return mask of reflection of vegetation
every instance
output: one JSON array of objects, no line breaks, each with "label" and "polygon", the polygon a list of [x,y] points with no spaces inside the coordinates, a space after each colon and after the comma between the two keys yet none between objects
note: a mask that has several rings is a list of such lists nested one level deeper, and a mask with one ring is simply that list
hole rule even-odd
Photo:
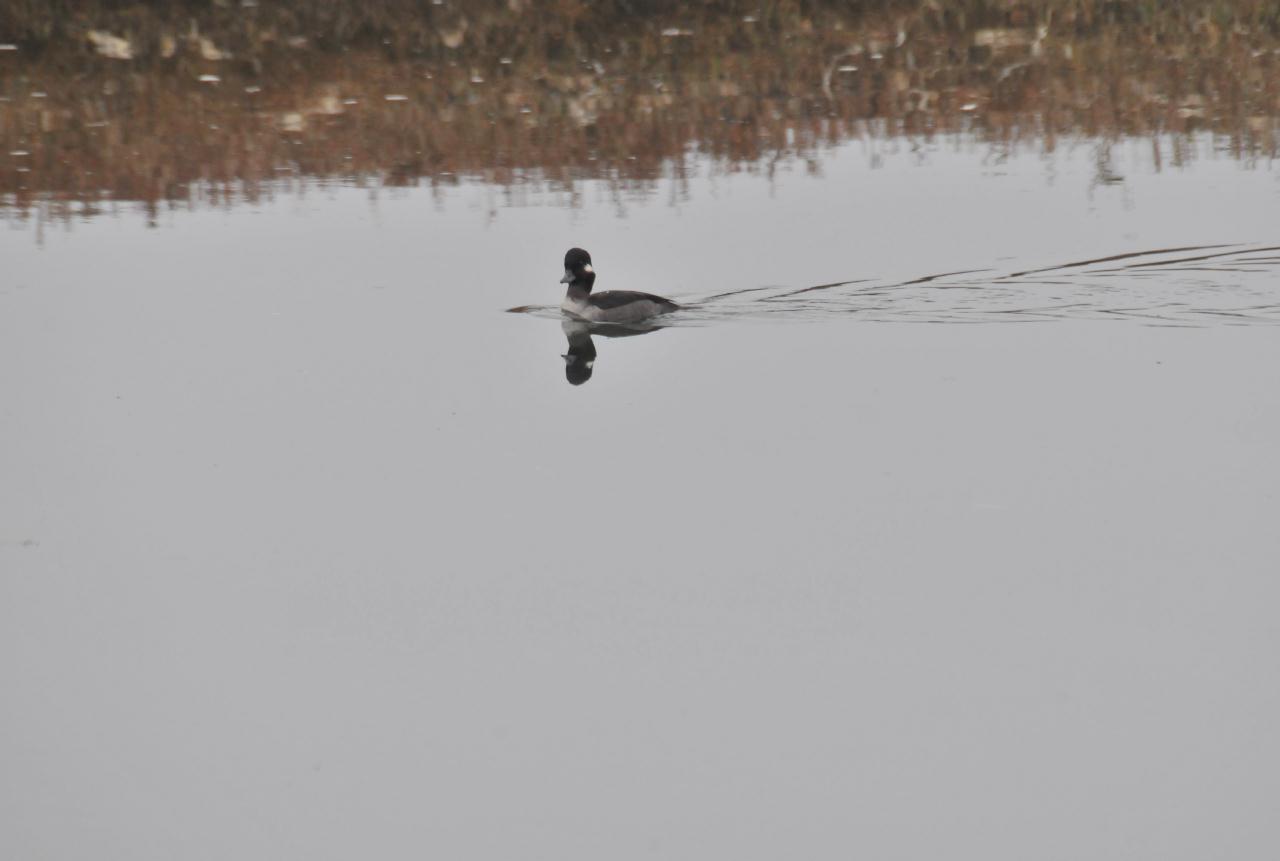
[{"label": "reflection of vegetation", "polygon": [[693,4],[631,0],[473,0],[435,5],[412,0],[138,3],[7,0],[0,9],[0,172],[0,199],[24,209],[34,201],[169,200],[256,192],[264,181],[296,175],[405,183],[472,175],[509,185],[532,173],[556,183],[593,175],[625,181],[651,179],[694,147],[732,166],[803,154],[852,135],[925,135],[966,130],[990,140],[1038,139],[1051,148],[1057,135],[1117,136],[1214,130],[1238,156],[1274,155],[1280,100],[1280,2],[994,1],[845,3],[795,0]]}]

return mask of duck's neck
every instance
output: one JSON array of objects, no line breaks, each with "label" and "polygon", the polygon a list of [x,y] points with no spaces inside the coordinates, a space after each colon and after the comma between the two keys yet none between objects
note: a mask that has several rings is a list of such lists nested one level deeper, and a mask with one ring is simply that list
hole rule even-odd
[{"label": "duck's neck", "polygon": [[594,273],[586,277],[581,277],[576,279],[569,284],[567,292],[567,298],[573,301],[581,302],[585,302],[590,294],[594,284]]}]

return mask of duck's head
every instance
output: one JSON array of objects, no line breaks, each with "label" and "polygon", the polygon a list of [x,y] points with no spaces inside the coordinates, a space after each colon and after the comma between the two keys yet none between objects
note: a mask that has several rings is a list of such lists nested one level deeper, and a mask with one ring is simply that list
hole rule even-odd
[{"label": "duck's head", "polygon": [[565,272],[561,282],[566,284],[583,283],[589,285],[594,282],[595,277],[590,254],[582,248],[571,248],[565,255],[564,264]]}]

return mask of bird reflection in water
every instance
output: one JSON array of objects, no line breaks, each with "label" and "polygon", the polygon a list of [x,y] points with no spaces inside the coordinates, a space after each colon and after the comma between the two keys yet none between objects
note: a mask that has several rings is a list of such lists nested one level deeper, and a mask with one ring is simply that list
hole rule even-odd
[{"label": "bird reflection in water", "polygon": [[566,380],[572,385],[582,385],[591,379],[597,354],[592,335],[609,338],[626,337],[647,334],[657,331],[664,327],[653,323],[628,325],[589,322],[567,318],[562,321],[562,329],[568,341],[568,350],[564,355]]}]

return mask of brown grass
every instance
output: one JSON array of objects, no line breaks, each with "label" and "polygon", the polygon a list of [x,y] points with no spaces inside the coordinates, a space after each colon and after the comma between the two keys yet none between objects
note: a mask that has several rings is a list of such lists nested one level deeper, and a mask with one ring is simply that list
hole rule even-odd
[{"label": "brown grass", "polygon": [[[90,211],[107,199],[159,203],[256,195],[284,176],[385,183],[450,182],[467,175],[506,185],[536,179],[565,185],[585,176],[641,183],[681,166],[691,149],[710,155],[728,169],[812,154],[854,135],[921,136],[962,133],[993,141],[1053,147],[1064,134],[1101,138],[1214,132],[1239,157],[1275,157],[1280,99],[1280,3],[1041,2],[709,3],[685,14],[677,3],[492,0],[440,6],[406,0],[278,2],[247,8],[237,0],[195,3],[53,2],[11,0],[0,7],[0,41],[18,45],[0,56],[0,200],[22,212],[37,202],[71,202]],[[89,33],[123,39],[131,59],[109,59],[94,48]]]}]

